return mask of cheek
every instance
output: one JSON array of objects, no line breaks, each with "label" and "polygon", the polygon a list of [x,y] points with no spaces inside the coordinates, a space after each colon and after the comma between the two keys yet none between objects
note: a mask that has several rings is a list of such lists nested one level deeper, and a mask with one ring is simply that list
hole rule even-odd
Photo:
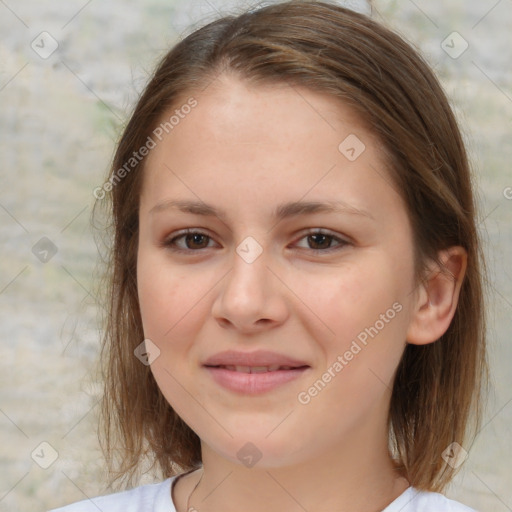
[{"label": "cheek", "polygon": [[141,249],[138,256],[137,278],[138,294],[144,330],[145,335],[161,343],[173,337],[173,333],[183,324],[189,323],[189,318],[197,314],[196,307],[199,302],[204,291],[198,288],[194,279],[178,266],[169,271],[169,264],[166,260],[165,255],[157,252]]},{"label": "cheek", "polygon": [[[394,271],[393,264],[388,264],[386,258],[368,254],[368,257],[347,265],[321,273],[302,273],[300,279],[296,279],[297,286],[294,291],[310,309],[316,319],[317,339],[324,339],[328,347],[339,349],[376,323],[379,330],[395,331],[403,329],[405,325],[396,309],[403,309],[403,301],[409,286],[402,277],[407,276],[405,272],[399,273]],[[383,320],[385,324],[385,329],[381,328]],[[323,337],[318,335],[323,330]],[[389,328],[393,323],[394,329]],[[384,315],[384,321],[380,316]]]},{"label": "cheek", "polygon": [[323,359],[311,381],[311,393],[305,388],[302,403],[311,399],[311,409],[322,417],[334,417],[348,411],[367,410],[373,402],[381,398],[391,388],[395,370],[405,347],[405,336],[407,328],[406,302],[409,292],[408,276],[413,272],[403,268],[401,274],[397,271],[394,258],[372,256],[370,257],[325,276],[306,276],[301,282],[300,292],[321,320],[316,322],[317,327],[312,337],[322,350]]},{"label": "cheek", "polygon": [[198,425],[208,424],[209,419],[197,401],[192,400],[190,392],[196,397],[198,391],[190,381],[190,375],[194,374],[197,359],[192,356],[193,342],[199,335],[203,317],[206,313],[204,304],[201,300],[205,293],[205,289],[199,287],[191,275],[177,265],[171,272],[165,258],[151,251],[140,250],[138,262],[138,291],[142,320],[145,338],[150,339],[159,349],[159,354],[150,367],[158,386],[167,400],[179,416],[186,419],[187,423]]}]

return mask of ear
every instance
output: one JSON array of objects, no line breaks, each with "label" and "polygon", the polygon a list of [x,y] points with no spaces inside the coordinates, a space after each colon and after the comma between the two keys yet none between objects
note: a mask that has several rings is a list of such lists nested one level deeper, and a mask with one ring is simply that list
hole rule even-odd
[{"label": "ear", "polygon": [[431,263],[428,274],[416,292],[416,301],[412,313],[406,339],[408,343],[419,345],[431,343],[439,339],[447,330],[455,313],[461,287],[467,267],[467,252],[461,246],[455,246],[439,252],[439,259],[442,264],[442,267],[436,262]]}]

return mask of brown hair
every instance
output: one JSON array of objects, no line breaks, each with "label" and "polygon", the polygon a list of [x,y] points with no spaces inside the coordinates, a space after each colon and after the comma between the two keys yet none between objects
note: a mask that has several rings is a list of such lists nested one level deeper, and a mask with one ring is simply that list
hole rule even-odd
[{"label": "brown hair", "polygon": [[391,176],[406,205],[415,237],[417,278],[421,280],[425,263],[441,250],[459,244],[468,252],[468,266],[454,320],[440,340],[423,346],[407,345],[396,373],[389,414],[390,454],[415,488],[440,492],[453,477],[455,470],[443,461],[442,452],[453,442],[465,445],[471,424],[476,431],[480,422],[482,397],[487,375],[484,312],[481,269],[483,264],[475,222],[476,217],[468,159],[454,115],[436,77],[418,53],[398,35],[367,17],[331,3],[295,0],[216,20],[189,35],[166,54],[139,100],[119,142],[110,174],[111,202],[102,201],[111,208],[113,241],[109,265],[110,279],[107,323],[102,353],[104,364],[105,390],[102,412],[103,446],[112,474],[132,480],[145,457],[167,477],[201,465],[200,439],[181,419],[163,397],[149,369],[134,357],[134,349],[144,340],[136,283],[138,232],[138,208],[144,159],[120,178],[117,173],[146,142],[164,113],[176,106],[179,98],[210,83],[219,74],[228,71],[253,84],[289,83],[338,98],[355,110],[382,144]]}]

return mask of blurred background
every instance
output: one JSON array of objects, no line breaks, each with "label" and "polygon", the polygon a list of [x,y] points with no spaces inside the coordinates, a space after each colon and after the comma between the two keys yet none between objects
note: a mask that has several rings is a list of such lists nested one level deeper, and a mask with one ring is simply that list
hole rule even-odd
[{"label": "blurred background", "polygon": [[[105,493],[104,464],[97,439],[97,419],[101,388],[95,372],[100,334],[96,271],[98,254],[90,222],[94,188],[103,183],[119,132],[158,59],[178,40],[205,23],[225,13],[236,13],[255,3],[214,0],[131,0],[47,2],[0,0],[0,234],[3,254],[0,260],[0,440],[0,510],[26,512],[46,509]],[[512,344],[510,340],[512,309],[512,146],[511,142],[512,92],[511,0],[396,0],[375,0],[372,16],[395,30],[420,49],[440,77],[462,125],[475,170],[482,234],[489,262],[489,343],[493,384],[483,425],[461,472],[446,494],[481,511],[512,511]],[[338,2],[369,13],[366,2]]]}]

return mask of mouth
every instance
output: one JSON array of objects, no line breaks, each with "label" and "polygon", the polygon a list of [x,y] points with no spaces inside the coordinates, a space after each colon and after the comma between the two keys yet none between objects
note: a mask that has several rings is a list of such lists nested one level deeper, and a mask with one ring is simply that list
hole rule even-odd
[{"label": "mouth", "polygon": [[215,383],[226,390],[245,395],[255,395],[269,392],[301,377],[312,368],[305,361],[272,351],[260,350],[251,352],[237,351],[230,350],[218,353],[204,361],[203,366]]},{"label": "mouth", "polygon": [[210,368],[218,368],[223,369],[234,372],[245,373],[264,373],[280,371],[287,371],[291,370],[304,369],[309,367],[308,365],[296,366],[298,367],[282,365],[284,366],[277,365],[267,366],[252,366],[224,365],[205,365],[205,367]]},{"label": "mouth", "polygon": [[220,364],[215,365],[207,364],[203,365],[214,382],[225,390],[241,395],[259,395],[273,391],[286,385],[300,378],[312,368],[308,365],[302,364],[297,366],[274,364],[248,366],[246,365]]}]

